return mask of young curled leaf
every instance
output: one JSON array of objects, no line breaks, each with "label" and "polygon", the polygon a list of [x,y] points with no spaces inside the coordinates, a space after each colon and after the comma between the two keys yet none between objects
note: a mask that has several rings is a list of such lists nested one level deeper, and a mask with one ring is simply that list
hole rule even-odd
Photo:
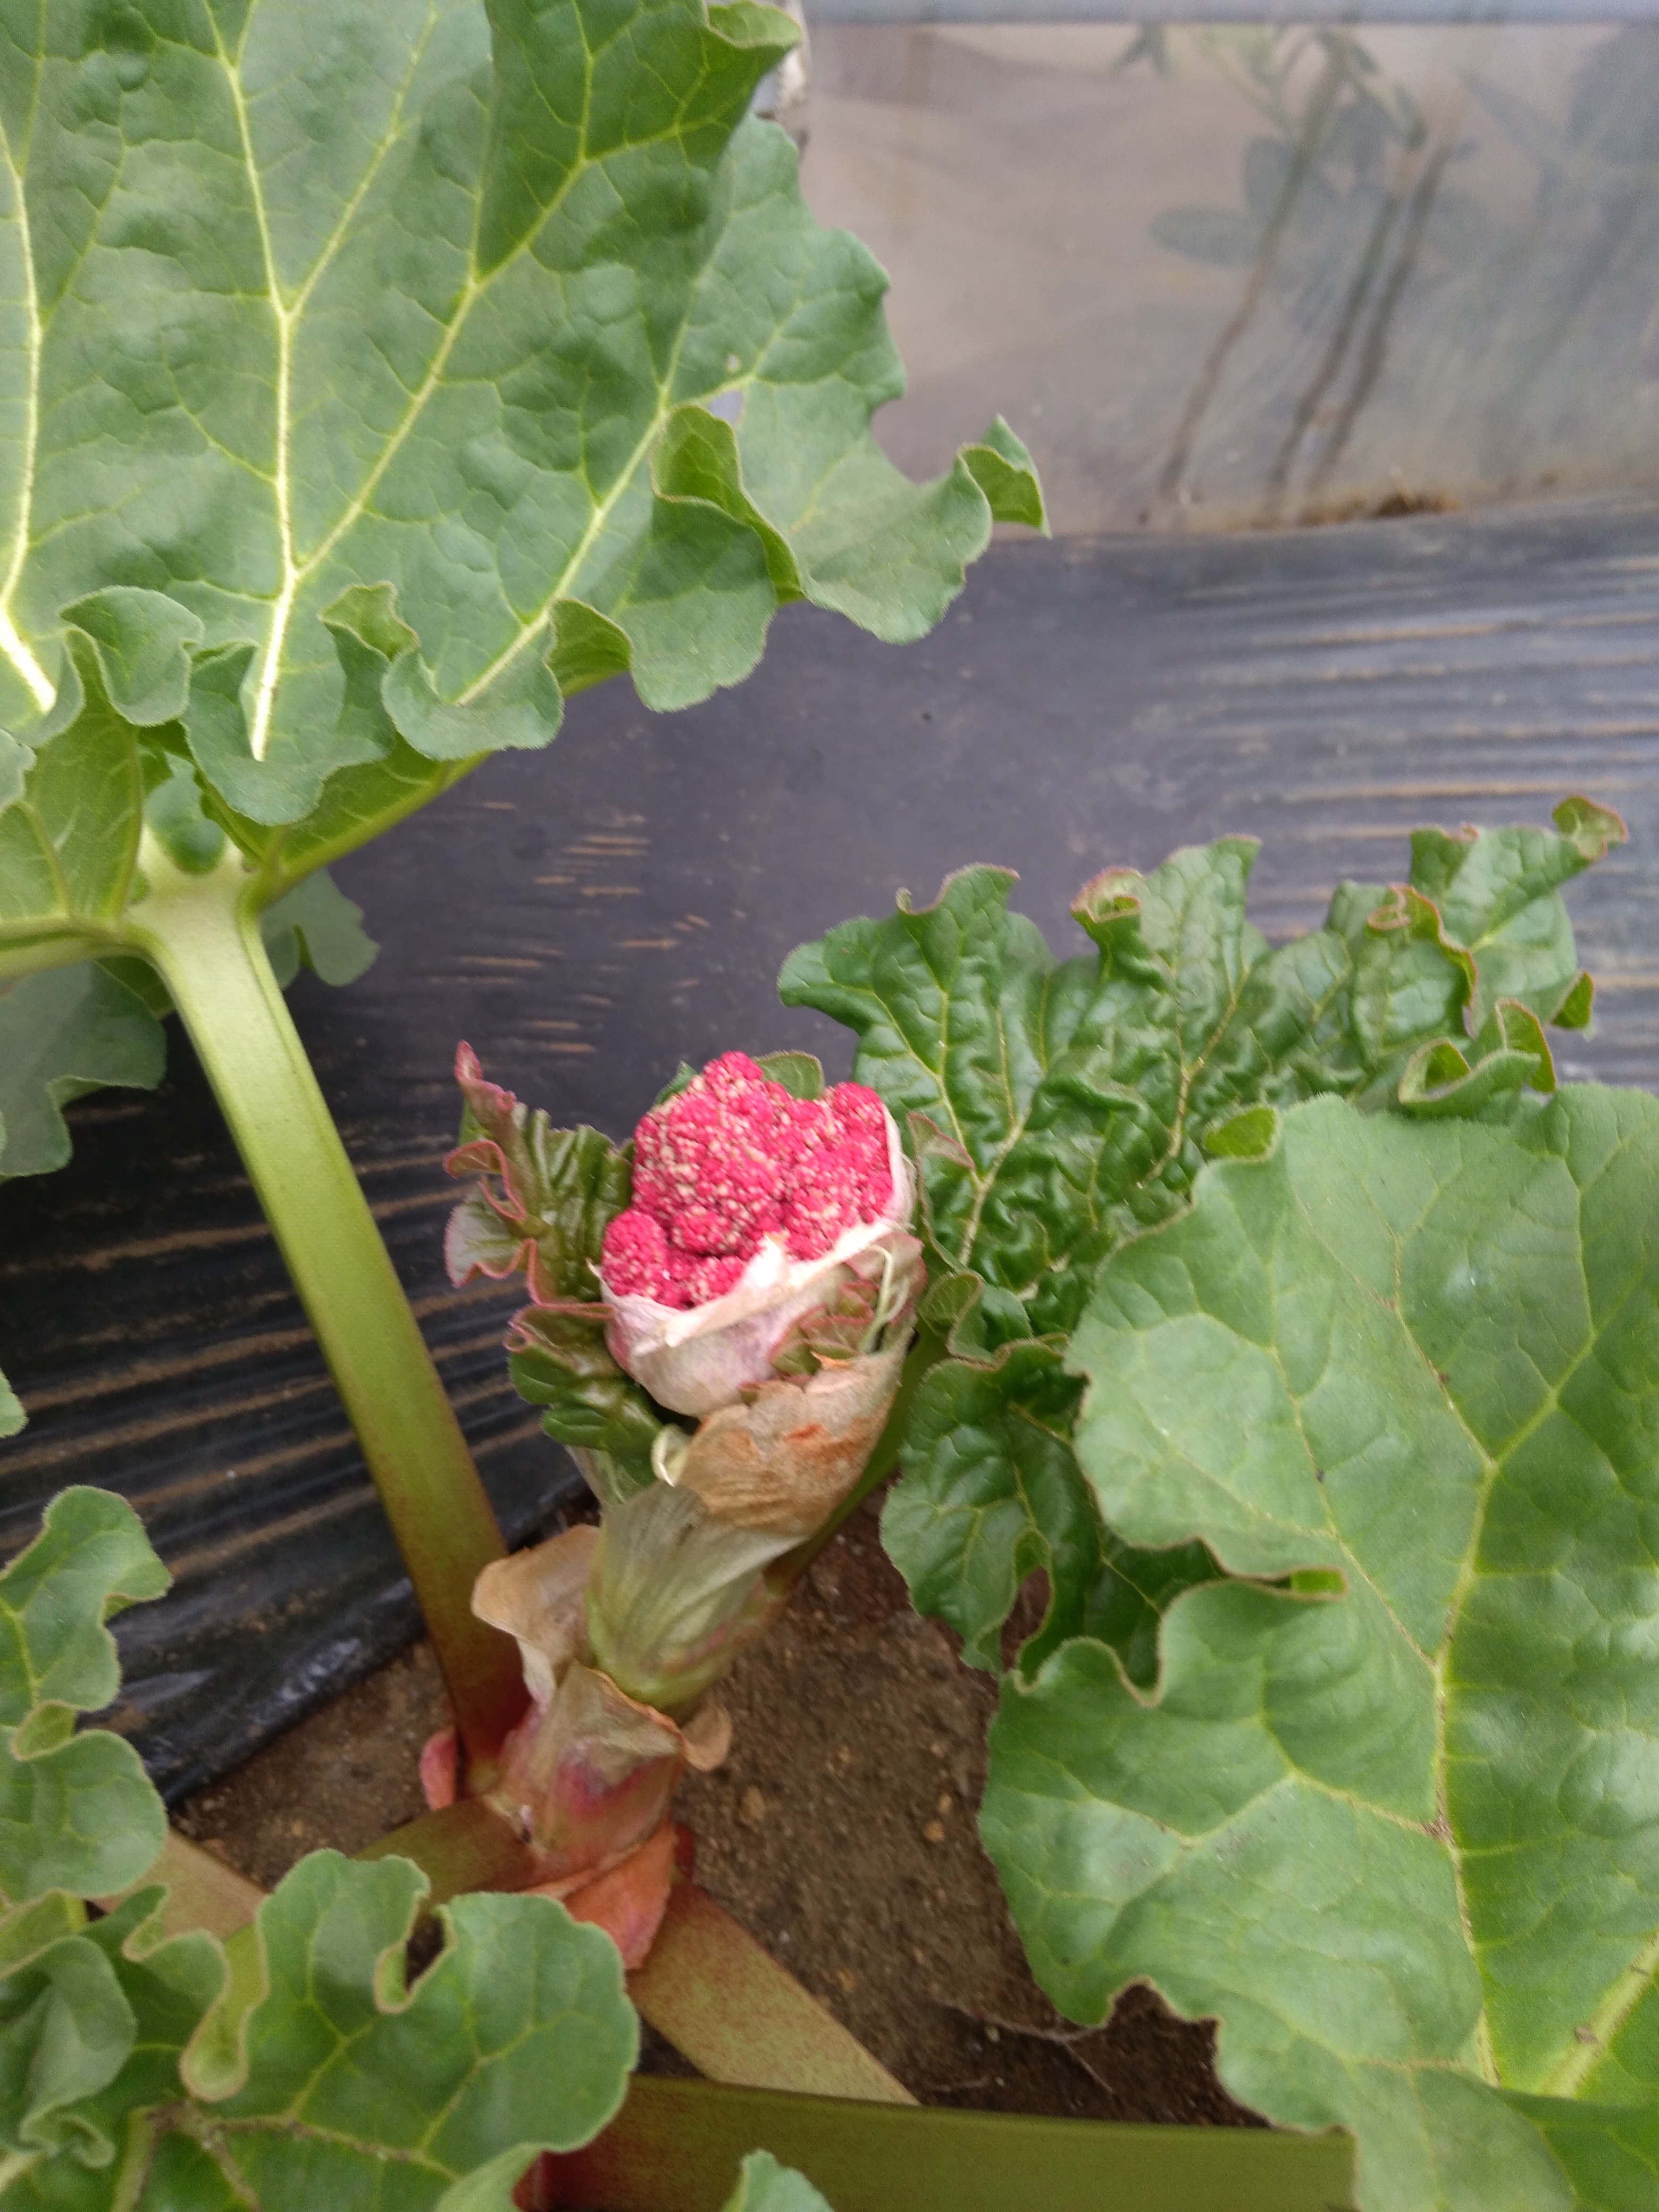
[{"label": "young curled leaf", "polygon": [[1515,1000],[1499,1000],[1469,1051],[1448,1038],[1419,1048],[1400,1077],[1397,1093],[1400,1107],[1411,1115],[1469,1116],[1498,1105],[1512,1105],[1523,1089],[1547,1095],[1556,1088],[1553,1059],[1541,1024],[1532,1010]]},{"label": "young curled leaf", "polygon": [[507,1338],[512,1382],[522,1398],[542,1407],[544,1433],[580,1455],[598,1455],[606,1469],[595,1486],[602,1498],[641,1486],[654,1480],[653,1454],[665,1417],[643,1389],[621,1370],[605,1340],[609,1309],[574,1303],[526,1308],[514,1318]]},{"label": "young curled leaf", "polygon": [[483,1275],[499,1279],[522,1272],[536,1304],[552,1305],[599,1298],[598,1267],[605,1226],[628,1204],[630,1185],[629,1155],[592,1129],[556,1130],[544,1109],[532,1112],[508,1091],[485,1079],[476,1054],[464,1042],[456,1048],[455,1074],[465,1100],[460,1142],[445,1161],[452,1176],[478,1176],[480,1182],[452,1215],[445,1246],[451,1279],[459,1285]]}]

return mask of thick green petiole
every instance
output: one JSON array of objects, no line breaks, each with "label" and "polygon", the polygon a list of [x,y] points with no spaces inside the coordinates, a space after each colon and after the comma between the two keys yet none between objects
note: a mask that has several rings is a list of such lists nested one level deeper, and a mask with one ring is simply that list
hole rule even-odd
[{"label": "thick green petiole", "polygon": [[209,874],[186,875],[148,837],[143,855],[148,895],[131,913],[124,935],[160,971],[208,1074],[326,1358],[408,1568],[448,1687],[469,1763],[488,1765],[526,1703],[518,1658],[511,1640],[472,1616],[470,1600],[476,1575],[504,1549],[499,1528],[461,1431],[294,1026],[260,939],[256,885],[231,852]]}]

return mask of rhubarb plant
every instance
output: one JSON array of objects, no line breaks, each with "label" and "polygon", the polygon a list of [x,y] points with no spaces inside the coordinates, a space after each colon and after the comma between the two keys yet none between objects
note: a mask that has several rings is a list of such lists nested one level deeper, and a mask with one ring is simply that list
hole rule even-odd
[{"label": "rhubarb plant", "polygon": [[[514,1382],[575,1458],[601,1505],[599,1527],[579,1526],[480,1573],[472,1603],[480,1616],[518,1639],[531,1710],[508,1737],[493,1802],[526,1835],[539,1886],[611,1931],[630,1966],[645,1959],[665,1909],[678,1850],[671,1801],[683,1771],[718,1766],[730,1741],[730,1722],[712,1691],[781,1610],[803,1559],[854,1493],[882,1438],[902,1382],[922,1275],[922,1249],[909,1231],[913,1186],[896,1124],[872,1091],[855,1083],[829,1086],[809,1056],[724,1054],[700,1073],[684,1068],[620,1148],[591,1129],[558,1130],[485,1077],[465,1043],[456,1060],[465,1114],[450,1171],[477,1180],[451,1219],[447,1253],[454,1280],[523,1276],[532,1298],[509,1334]],[[434,1807],[453,1794],[441,1738],[423,1766]]]},{"label": "rhubarb plant", "polygon": [[811,222],[785,134],[747,114],[751,93],[797,37],[787,17],[752,1],[149,0],[3,5],[0,19],[0,1052],[11,1173],[50,1164],[65,1145],[57,1109],[88,1083],[154,1081],[160,1008],[176,1007],[207,1070],[319,1335],[420,1592],[471,1752],[487,1758],[517,1710],[507,1647],[466,1612],[471,1578],[500,1545],[483,1494],[284,1006],[261,921],[325,969],[331,903],[319,872],[434,798],[493,751],[546,746],[571,695],[624,672],[650,708],[682,708],[750,671],[778,605],[805,598],[898,641],[935,623],[999,518],[1041,524],[1042,502],[1024,447],[1000,422],[931,483],[911,483],[882,456],[869,417],[902,383],[879,306],[885,279],[857,242]]},{"label": "rhubarb plant", "polygon": [[1364,2212],[1615,2212],[1650,2201],[1659,2172],[1659,1852],[1652,1814],[1659,1568],[1648,1526],[1659,1401],[1659,1107],[1645,1094],[1556,1084],[1546,1025],[1583,1024],[1591,1007],[1559,888],[1622,830],[1601,809],[1565,801],[1552,830],[1419,832],[1401,884],[1338,887],[1325,929],[1268,951],[1243,918],[1249,848],[1234,840],[1088,885],[1074,908],[1098,954],[1060,964],[1007,908],[1005,872],[966,870],[924,911],[848,925],[791,957],[782,990],[858,1029],[857,1074],[908,1119],[933,1283],[922,1311],[954,1333],[914,1398],[883,1534],[919,1605],[958,1631],[966,1658],[995,1668],[1022,1583],[1040,1570],[1047,1607],[1005,1674],[980,1822],[1040,1982],[1072,2018],[1097,2022],[1131,1981],[1152,1981],[1182,2013],[1218,2019],[1218,2068],[1239,2100],[1284,2124],[1352,2130]]}]

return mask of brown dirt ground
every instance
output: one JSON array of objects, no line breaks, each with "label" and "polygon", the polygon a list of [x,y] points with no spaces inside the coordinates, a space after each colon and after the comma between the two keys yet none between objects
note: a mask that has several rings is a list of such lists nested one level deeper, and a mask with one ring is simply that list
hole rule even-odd
[{"label": "brown dirt ground", "polygon": [[[1212,2073],[1211,2028],[1178,2021],[1147,1989],[1127,1990],[1105,2028],[1082,2035],[1056,2016],[1034,1985],[975,1825],[994,1685],[959,1662],[946,1632],[917,1618],[880,1547],[874,1508],[864,1508],[819,1559],[778,1628],[740,1662],[721,1692],[736,1726],[726,1766],[684,1787],[679,1806],[697,1836],[697,1878],[921,2100],[930,2103],[1159,2123],[1261,2124],[1231,2100]],[[422,1810],[415,1765],[422,1741],[446,1717],[437,1669],[426,1646],[418,1646],[179,1808],[177,1826],[266,1887],[306,1851],[326,1844],[353,1851]],[[658,2070],[684,2070],[675,2054],[659,2045],[645,2059]]]}]

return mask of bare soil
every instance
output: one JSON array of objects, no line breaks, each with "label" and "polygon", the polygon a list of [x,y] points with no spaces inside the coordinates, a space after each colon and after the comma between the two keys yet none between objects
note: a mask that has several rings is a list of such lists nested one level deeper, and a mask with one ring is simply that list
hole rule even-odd
[{"label": "bare soil", "polygon": [[[1230,2099],[1212,2071],[1211,2027],[1177,2021],[1148,1989],[1126,1991],[1106,2027],[1083,2034],[1054,2014],[1034,1984],[975,1826],[994,1684],[959,1662],[948,1634],[912,1613],[902,1583],[880,1550],[874,1508],[865,1508],[823,1553],[771,1638],[740,1662],[721,1692],[735,1721],[733,1750],[724,1768],[686,1784],[679,1804],[696,1835],[698,1880],[925,2102],[1166,2124],[1261,2124]],[[422,1809],[415,1765],[423,1740],[447,1716],[431,1651],[419,1645],[179,1808],[179,1826],[262,1885],[271,1886],[301,1855],[325,1844],[353,1852]],[[645,2063],[677,2071],[684,2063],[659,2045]]]}]

